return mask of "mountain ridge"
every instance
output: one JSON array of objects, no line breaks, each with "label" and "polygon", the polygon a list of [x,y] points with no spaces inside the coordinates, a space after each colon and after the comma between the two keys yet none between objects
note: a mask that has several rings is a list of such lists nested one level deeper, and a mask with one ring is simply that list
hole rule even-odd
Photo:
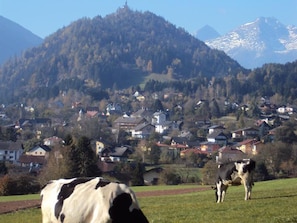
[{"label": "mountain ridge", "polygon": [[1,50],[0,57],[0,64],[4,63],[7,60],[11,57],[20,55],[23,51],[29,48],[37,46],[42,43],[43,39],[32,33],[32,32],[16,23],[0,15],[0,31],[1,35],[0,40],[0,46]]}]

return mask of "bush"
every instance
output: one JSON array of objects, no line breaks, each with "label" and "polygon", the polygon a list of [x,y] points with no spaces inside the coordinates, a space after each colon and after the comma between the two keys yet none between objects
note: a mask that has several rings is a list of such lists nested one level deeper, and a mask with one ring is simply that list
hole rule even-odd
[{"label": "bush", "polygon": [[8,175],[6,175],[0,178],[0,194],[1,196],[8,195],[9,181],[10,180]]},{"label": "bush", "polygon": [[160,179],[161,177],[161,182],[165,183],[167,185],[176,185],[182,183],[182,181],[180,175],[176,173],[176,171],[170,168],[168,168],[163,171],[162,171],[161,175]]},{"label": "bush", "polygon": [[211,160],[207,162],[202,170],[202,176],[203,174],[202,183],[205,185],[211,185],[215,183],[215,181],[218,169],[218,164],[213,160]]},{"label": "bush", "polygon": [[40,191],[40,185],[37,181],[35,177],[28,175],[21,175],[17,177],[12,177],[8,175],[3,176],[5,177],[0,178],[0,195],[2,196],[15,195],[19,195],[36,193]]}]

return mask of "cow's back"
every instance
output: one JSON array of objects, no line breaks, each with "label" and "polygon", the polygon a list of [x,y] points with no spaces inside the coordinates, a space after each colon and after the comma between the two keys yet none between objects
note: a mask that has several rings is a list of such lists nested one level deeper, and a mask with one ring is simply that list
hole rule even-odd
[{"label": "cow's back", "polygon": [[[43,221],[43,223],[52,222],[74,223],[79,222],[89,223],[108,222],[116,223],[117,222],[148,222],[140,209],[133,191],[127,185],[107,181],[102,178],[96,178],[80,178],[68,181],[63,185],[56,181],[55,180],[56,186],[52,186],[48,185],[43,191],[42,194],[46,194],[46,198],[50,200],[50,202],[45,202],[42,206],[43,217],[47,220],[49,215],[52,221]],[[55,198],[48,198],[52,196]],[[50,215],[44,213],[50,213]]]},{"label": "cow's back", "polygon": [[60,179],[58,180],[53,180],[48,183],[41,191],[40,196],[41,194],[41,202],[42,218],[42,222],[45,223],[54,223],[59,222],[55,216],[55,205],[58,201],[57,196],[59,193],[63,185],[69,183],[75,179]]},{"label": "cow's back", "polygon": [[100,179],[101,178],[94,178],[94,179],[84,183],[85,184],[79,184],[75,186],[75,189],[69,197],[63,201],[62,207],[60,211],[60,215],[63,219],[63,223],[74,223],[72,219],[76,219],[75,222],[96,222],[96,219],[101,219],[97,222],[107,222],[109,218],[108,209],[110,202],[108,199],[110,196],[108,191],[103,191],[101,186],[97,188],[96,186]]}]

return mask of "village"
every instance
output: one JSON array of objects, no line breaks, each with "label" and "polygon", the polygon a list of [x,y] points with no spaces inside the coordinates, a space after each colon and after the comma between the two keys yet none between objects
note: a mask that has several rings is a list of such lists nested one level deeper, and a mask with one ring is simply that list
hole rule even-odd
[{"label": "village", "polygon": [[[275,123],[282,123],[288,121],[294,117],[294,108],[286,106],[279,106],[271,105],[267,100],[262,103],[262,107],[260,118],[255,120],[251,125],[231,130],[227,128],[222,121],[213,123],[211,119],[201,119],[193,121],[197,132],[196,136],[188,129],[184,128],[183,121],[183,117],[176,121],[171,121],[169,111],[155,111],[143,107],[136,111],[130,113],[123,111],[119,103],[108,103],[104,111],[100,111],[99,107],[91,106],[84,107],[79,103],[74,104],[71,109],[75,110],[74,121],[79,127],[82,122],[87,120],[95,123],[106,122],[107,119],[112,120],[110,131],[118,141],[112,146],[106,146],[107,140],[102,138],[92,139],[92,149],[94,150],[98,160],[98,166],[103,173],[111,173],[117,163],[131,162],[131,156],[135,151],[135,147],[140,147],[144,155],[150,153],[151,149],[146,145],[138,146],[139,142],[144,142],[149,139],[152,135],[156,135],[155,141],[155,145],[160,151],[158,159],[154,164],[165,164],[178,162],[195,167],[203,167],[207,160],[212,159],[217,163],[222,163],[228,161],[254,157],[260,152],[265,143],[272,143],[274,139],[275,130],[281,127],[281,124],[275,125]],[[16,140],[1,141],[0,148],[0,160],[5,163],[11,166],[16,166],[26,172],[38,172],[45,165],[50,154],[53,148],[58,146],[62,147],[64,142],[62,137],[55,135],[49,135],[45,138],[45,132],[49,133],[48,129],[55,129],[59,128],[68,129],[73,128],[74,124],[60,120],[58,125],[52,118],[19,118],[15,124],[5,125],[15,130],[18,134]],[[145,184],[151,184],[157,179],[160,172],[160,168],[154,168],[154,174],[151,168],[144,176]],[[33,133],[37,143],[28,148],[24,148],[24,141],[20,135],[29,132]],[[10,120],[8,110],[3,105],[1,115],[2,122]],[[34,111],[34,107],[28,107],[22,106],[21,109],[29,113]],[[144,101],[144,97],[137,92],[133,97],[140,101]],[[124,132],[125,144],[121,144],[119,138]],[[197,106],[201,106],[205,101],[198,100]],[[248,109],[245,105],[236,109]],[[143,163],[150,162],[143,157]]]}]

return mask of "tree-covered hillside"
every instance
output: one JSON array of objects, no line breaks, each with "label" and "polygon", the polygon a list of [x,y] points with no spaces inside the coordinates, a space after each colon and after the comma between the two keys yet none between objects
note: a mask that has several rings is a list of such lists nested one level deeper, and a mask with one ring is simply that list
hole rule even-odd
[{"label": "tree-covered hillside", "polygon": [[70,25],[59,30],[44,40],[42,46],[24,52],[22,56],[11,60],[2,66],[0,73],[0,99],[5,102],[9,102],[29,97],[46,98],[54,97],[62,91],[73,89],[84,92],[91,91],[103,90],[107,88],[124,88],[141,84],[146,76],[152,73],[166,76],[170,80],[189,79],[199,77],[223,76],[228,74],[235,75],[240,72],[247,72],[238,63],[227,56],[224,52],[211,49],[182,29],[178,29],[164,19],[149,12],[142,12],[132,11],[127,6],[103,18],[99,16],[92,19],[84,18],[74,22]]},{"label": "tree-covered hillside", "polygon": [[211,79],[199,78],[188,80],[182,80],[171,82],[164,82],[153,80],[148,81],[144,87],[145,91],[152,93],[161,91],[164,89],[172,89],[176,92],[181,92],[187,96],[192,96],[210,100],[217,98],[216,99],[236,101],[238,103],[250,103],[256,99],[262,97],[272,97],[274,103],[281,104],[297,104],[297,61],[285,64],[267,64],[251,71],[247,74],[238,73],[236,76],[228,75],[221,77],[217,77],[213,76]]}]

